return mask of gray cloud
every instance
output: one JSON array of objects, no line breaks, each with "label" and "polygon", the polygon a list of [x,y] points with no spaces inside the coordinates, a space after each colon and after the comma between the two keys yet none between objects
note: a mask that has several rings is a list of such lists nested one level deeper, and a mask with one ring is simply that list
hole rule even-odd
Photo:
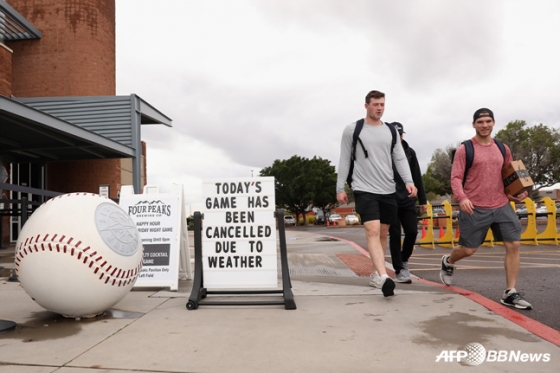
[{"label": "gray cloud", "polygon": [[[154,165],[151,172],[155,180],[179,180],[184,176],[193,186],[200,178],[241,175],[247,176],[250,169],[270,166],[275,159],[286,159],[296,154],[307,157],[319,156],[337,164],[340,136],[345,125],[363,116],[363,98],[370,89],[380,89],[387,93],[386,120],[403,122],[406,127],[406,138],[417,152],[424,172],[435,149],[459,142],[473,135],[471,123],[473,111],[482,106],[492,107],[496,115],[498,130],[512,120],[521,119],[560,128],[559,102],[560,66],[560,5],[555,1],[534,2],[479,0],[460,1],[430,0],[381,1],[357,0],[308,0],[164,1],[155,8],[151,2],[140,0],[133,2],[117,1],[117,92],[136,93],[173,119],[173,128],[148,128],[144,132],[150,162],[168,162],[168,157],[184,159],[169,170]],[[166,25],[166,35],[153,35],[153,29],[143,26],[158,19]]]}]

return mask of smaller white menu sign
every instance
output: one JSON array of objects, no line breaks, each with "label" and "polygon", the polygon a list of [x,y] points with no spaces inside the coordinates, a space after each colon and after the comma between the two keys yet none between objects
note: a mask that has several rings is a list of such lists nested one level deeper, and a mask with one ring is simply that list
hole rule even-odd
[{"label": "smaller white menu sign", "polygon": [[121,192],[120,205],[134,221],[141,237],[144,252],[142,268],[134,287],[168,287],[173,291],[178,290],[178,284],[180,265],[180,255],[189,252],[182,249],[186,246],[188,250],[188,237],[184,237],[183,231],[186,231],[186,223],[183,218],[182,188],[179,194],[162,194],[158,193],[148,194],[130,194]]}]

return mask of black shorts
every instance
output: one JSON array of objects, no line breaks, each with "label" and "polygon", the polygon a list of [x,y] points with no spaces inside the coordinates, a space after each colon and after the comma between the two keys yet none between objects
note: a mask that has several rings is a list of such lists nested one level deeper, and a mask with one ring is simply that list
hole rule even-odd
[{"label": "black shorts", "polygon": [[354,192],[355,202],[355,210],[360,215],[362,222],[365,222],[379,219],[382,224],[391,224],[396,219],[397,213],[397,204],[395,194],[383,195],[364,192],[356,191]]}]

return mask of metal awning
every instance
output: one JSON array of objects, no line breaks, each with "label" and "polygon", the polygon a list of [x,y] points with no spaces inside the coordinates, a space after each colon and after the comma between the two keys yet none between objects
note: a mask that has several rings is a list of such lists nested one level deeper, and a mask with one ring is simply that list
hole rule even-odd
[{"label": "metal awning", "polygon": [[4,0],[0,0],[0,41],[4,40],[7,41],[17,40],[38,39],[42,37],[42,33],[29,22],[15,10]]},{"label": "metal awning", "polygon": [[0,156],[4,162],[40,162],[95,159],[120,158],[134,157],[134,148],[127,146],[45,113],[12,99],[0,96]]},{"label": "metal awning", "polygon": [[127,96],[79,96],[24,98],[17,98],[16,100],[26,105],[97,134],[118,142],[124,145],[133,147],[140,146],[140,125],[155,124],[161,124],[171,127],[171,119],[166,116],[135,94]]},{"label": "metal awning", "polygon": [[132,94],[127,96],[42,97],[38,98],[7,98],[0,95],[0,160],[9,162],[46,164],[50,162],[118,158],[132,158],[133,185],[136,193],[140,193],[142,148],[141,143],[141,125],[160,124],[171,127],[172,120],[136,95]]}]

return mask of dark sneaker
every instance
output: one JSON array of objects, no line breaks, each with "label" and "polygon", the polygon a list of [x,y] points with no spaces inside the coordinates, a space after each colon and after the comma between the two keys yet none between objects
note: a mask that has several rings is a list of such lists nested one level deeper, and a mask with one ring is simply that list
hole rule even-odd
[{"label": "dark sneaker", "polygon": [[393,296],[394,294],[395,284],[393,280],[390,277],[386,276],[387,277],[382,277],[383,285],[382,283],[381,289],[384,296],[385,297]]},{"label": "dark sneaker", "polygon": [[525,300],[521,294],[517,292],[515,288],[513,288],[508,291],[504,291],[501,301],[502,304],[519,309],[529,310],[532,309],[532,305]]},{"label": "dark sneaker", "polygon": [[442,258],[441,264],[440,277],[441,282],[448,286],[452,285],[452,280],[455,267],[455,266],[449,263],[448,261],[449,255],[444,255]]}]

